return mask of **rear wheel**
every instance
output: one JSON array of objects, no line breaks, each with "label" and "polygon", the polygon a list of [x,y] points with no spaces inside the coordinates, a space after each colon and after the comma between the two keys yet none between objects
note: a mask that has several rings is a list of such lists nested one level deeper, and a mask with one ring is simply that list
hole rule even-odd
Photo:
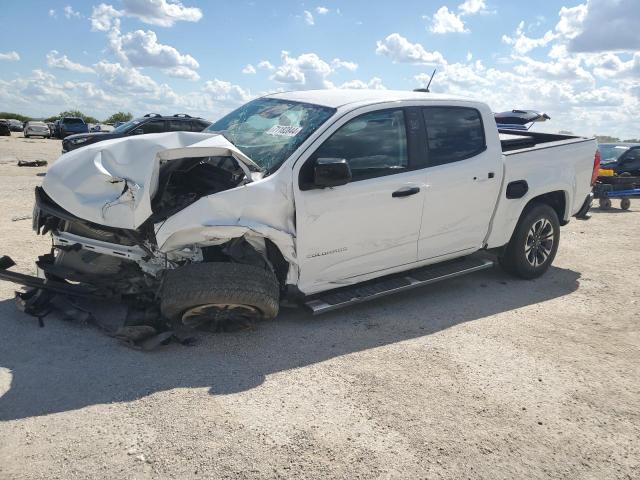
[{"label": "rear wheel", "polygon": [[546,272],[554,260],[558,247],[560,235],[560,227],[557,214],[553,208],[546,204],[534,204],[523,212],[510,241],[503,253],[499,258],[499,262],[505,271],[521,278],[528,279],[537,278]]},{"label": "rear wheel", "polygon": [[631,203],[630,199],[626,198],[625,198],[621,200],[620,204],[620,208],[624,210],[628,210],[630,208],[631,204]]},{"label": "rear wheel", "polygon": [[610,199],[608,198],[604,198],[599,200],[599,208],[605,210],[610,209],[612,205],[612,203]]},{"label": "rear wheel", "polygon": [[215,330],[233,330],[259,319],[273,319],[279,312],[279,285],[273,272],[257,266],[232,263],[199,263],[184,266],[167,272],[162,288],[161,311],[169,319],[180,322],[190,327],[204,327]]}]

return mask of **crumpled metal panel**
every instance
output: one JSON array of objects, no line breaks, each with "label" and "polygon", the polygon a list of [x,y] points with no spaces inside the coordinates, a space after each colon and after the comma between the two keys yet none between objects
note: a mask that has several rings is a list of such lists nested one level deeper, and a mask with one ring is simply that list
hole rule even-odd
[{"label": "crumpled metal panel", "polygon": [[76,216],[98,224],[119,228],[136,229],[152,214],[151,199],[157,187],[159,165],[161,157],[160,152],[194,146],[208,147],[209,155],[232,155],[240,161],[252,162],[221,135],[186,132],[170,132],[109,140],[75,150],[61,156],[49,169],[43,183],[44,190],[55,202]]}]

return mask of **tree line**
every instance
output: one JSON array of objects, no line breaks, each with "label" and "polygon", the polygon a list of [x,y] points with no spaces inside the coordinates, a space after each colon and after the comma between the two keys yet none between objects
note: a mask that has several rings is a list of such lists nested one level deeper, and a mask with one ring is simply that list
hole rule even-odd
[{"label": "tree line", "polygon": [[11,112],[0,112],[0,118],[7,119],[16,119],[22,122],[25,122],[31,120],[42,120],[46,122],[53,122],[63,117],[78,117],[83,119],[87,123],[97,124],[100,123],[105,123],[112,124],[118,122],[126,122],[132,119],[133,115],[129,112],[118,112],[113,114],[102,122],[94,117],[77,110],[62,111],[57,115],[45,118],[44,119],[31,117]]}]

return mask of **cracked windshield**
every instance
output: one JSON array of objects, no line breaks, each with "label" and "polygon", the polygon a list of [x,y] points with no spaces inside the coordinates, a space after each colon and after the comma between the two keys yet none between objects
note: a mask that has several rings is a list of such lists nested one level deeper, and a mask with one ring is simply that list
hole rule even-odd
[{"label": "cracked windshield", "polygon": [[275,99],[261,98],[250,102],[224,117],[210,126],[206,131],[223,134],[226,138],[253,160],[257,164],[268,173],[275,171],[286,159],[292,153],[321,125],[334,113],[335,109],[321,106]]}]

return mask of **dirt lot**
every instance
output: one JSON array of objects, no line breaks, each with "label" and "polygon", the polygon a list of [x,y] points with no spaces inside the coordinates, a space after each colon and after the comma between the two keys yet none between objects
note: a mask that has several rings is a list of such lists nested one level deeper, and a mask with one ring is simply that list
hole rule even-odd
[{"label": "dirt lot", "polygon": [[[48,317],[44,329],[14,308],[12,284],[0,282],[0,478],[399,478],[640,478],[640,281],[640,201],[633,201],[631,211],[595,212],[591,222],[573,221],[563,229],[559,256],[547,276],[532,282],[515,280],[495,269],[319,317],[297,310],[286,310],[278,320],[241,333],[201,335],[197,347],[169,346],[149,354],[128,349],[92,328]],[[40,183],[47,168],[17,168],[17,159],[55,159],[60,152],[60,141],[27,139],[0,137],[0,252],[14,257],[20,271],[31,272],[34,259],[48,249],[48,239],[33,235],[29,219],[11,220],[31,213],[33,187]]]}]

